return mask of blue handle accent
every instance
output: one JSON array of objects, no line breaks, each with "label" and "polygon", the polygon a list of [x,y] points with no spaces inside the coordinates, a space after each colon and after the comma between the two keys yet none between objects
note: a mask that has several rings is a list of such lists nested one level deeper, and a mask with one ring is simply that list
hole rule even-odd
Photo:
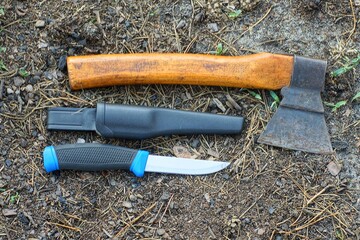
[{"label": "blue handle accent", "polygon": [[130,167],[130,171],[134,173],[136,177],[143,177],[145,170],[145,168],[149,154],[149,152],[143,150],[139,150],[132,162],[131,166]]},{"label": "blue handle accent", "polygon": [[44,151],[43,154],[44,165],[46,172],[50,172],[55,171],[60,169],[59,167],[58,160],[56,155],[55,150],[53,146],[47,146]]}]

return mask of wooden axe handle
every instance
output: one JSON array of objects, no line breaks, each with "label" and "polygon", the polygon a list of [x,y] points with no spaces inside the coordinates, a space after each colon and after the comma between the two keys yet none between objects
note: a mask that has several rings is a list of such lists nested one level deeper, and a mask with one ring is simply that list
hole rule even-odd
[{"label": "wooden axe handle", "polygon": [[243,56],[219,56],[200,54],[155,53],[154,53],[139,53],[135,54],[107,54],[67,57],[67,63],[70,85],[72,90],[120,85],[137,84],[181,84],[234,87],[276,90],[289,85],[291,79],[293,68],[293,56],[265,53],[261,53]]}]

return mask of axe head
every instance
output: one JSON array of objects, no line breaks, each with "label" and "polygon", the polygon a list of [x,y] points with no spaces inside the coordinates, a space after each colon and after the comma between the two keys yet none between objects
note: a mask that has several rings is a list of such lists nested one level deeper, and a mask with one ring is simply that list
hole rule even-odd
[{"label": "axe head", "polygon": [[280,91],[283,98],[276,112],[266,127],[265,131],[259,137],[258,142],[279,147],[320,154],[329,154],[333,153],[329,135],[324,116],[324,110],[320,94],[324,87],[327,61],[311,59],[298,56],[294,56],[294,67],[291,81],[289,86],[285,87]]}]

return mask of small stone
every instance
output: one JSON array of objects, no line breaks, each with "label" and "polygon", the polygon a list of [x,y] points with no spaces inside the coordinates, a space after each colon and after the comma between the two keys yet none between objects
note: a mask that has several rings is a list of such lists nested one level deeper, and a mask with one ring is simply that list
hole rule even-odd
[{"label": "small stone", "polygon": [[7,88],[7,94],[9,95],[14,93],[14,92],[11,88]]},{"label": "small stone", "polygon": [[124,201],[122,204],[123,207],[128,208],[132,208],[132,203],[128,201]]},{"label": "small stone", "polygon": [[40,28],[45,27],[45,21],[43,20],[37,20],[35,24],[36,29],[37,28]]},{"label": "small stone", "polygon": [[17,87],[19,87],[25,83],[25,80],[19,77],[15,77],[14,80],[14,85]]},{"label": "small stone", "polygon": [[24,139],[21,139],[20,143],[21,147],[26,148],[28,146],[28,142]]},{"label": "small stone", "polygon": [[138,229],[137,232],[139,233],[143,233],[145,229],[142,227]]},{"label": "small stone", "polygon": [[86,142],[85,139],[81,138],[78,138],[77,141],[77,143],[85,143]]},{"label": "small stone", "polygon": [[222,176],[225,180],[229,180],[230,178],[229,174],[225,174],[227,173],[223,174]]},{"label": "small stone", "polygon": [[3,209],[2,212],[4,216],[8,217],[17,215],[17,214],[16,210],[12,209]]},{"label": "small stone", "polygon": [[6,159],[5,161],[5,165],[8,167],[10,167],[12,165],[12,161],[10,159]]},{"label": "small stone", "polygon": [[263,235],[265,233],[265,229],[263,228],[261,228],[257,230],[257,234],[259,235]]},{"label": "small stone", "polygon": [[211,200],[210,197],[209,193],[205,193],[204,196],[205,199],[209,204]]},{"label": "small stone", "polygon": [[52,80],[53,78],[53,74],[51,72],[47,71],[45,72],[44,73],[45,78],[49,79],[47,80]]},{"label": "small stone", "polygon": [[170,194],[167,192],[163,192],[162,197],[161,195],[160,200],[166,201],[167,200],[170,198]]},{"label": "small stone", "polygon": [[38,47],[39,48],[44,48],[48,47],[49,44],[45,42],[39,42]]},{"label": "small stone", "polygon": [[184,20],[182,20],[177,24],[176,29],[178,29],[182,28],[186,26],[186,21]]},{"label": "small stone", "polygon": [[283,237],[280,235],[276,235],[275,238],[275,240],[283,240]]},{"label": "small stone", "polygon": [[116,181],[112,178],[111,180],[110,178],[110,185],[112,186],[116,186],[117,185]]},{"label": "small stone", "polygon": [[40,79],[40,77],[39,76],[35,76],[31,78],[30,77],[29,83],[34,84],[36,84]]},{"label": "small stone", "polygon": [[192,140],[192,141],[190,145],[192,146],[190,147],[197,148],[198,147],[200,143],[199,139],[196,139]]},{"label": "small stone", "polygon": [[268,207],[270,208],[268,210],[270,214],[273,214],[275,211],[276,210],[272,207]]},{"label": "small stone", "polygon": [[209,23],[207,26],[210,31],[213,32],[218,32],[219,30],[217,23]]},{"label": "small stone", "polygon": [[338,175],[341,170],[342,166],[341,165],[336,163],[332,161],[333,162],[330,162],[327,166],[327,168],[331,175],[336,176]]},{"label": "small stone", "polygon": [[45,140],[44,136],[40,135],[38,135],[38,140],[43,141]]},{"label": "small stone", "polygon": [[166,231],[164,230],[166,229],[158,229],[157,232],[158,235],[160,236],[164,235]]},{"label": "small stone", "polygon": [[62,55],[62,57],[61,55],[58,61],[58,66],[59,70],[63,71],[66,67],[67,63],[66,65],[67,56],[66,55]]},{"label": "small stone", "polygon": [[130,195],[129,198],[130,201],[135,202],[137,199],[138,198],[134,195]]},{"label": "small stone", "polygon": [[25,91],[29,93],[33,92],[33,86],[29,84],[25,87]]}]

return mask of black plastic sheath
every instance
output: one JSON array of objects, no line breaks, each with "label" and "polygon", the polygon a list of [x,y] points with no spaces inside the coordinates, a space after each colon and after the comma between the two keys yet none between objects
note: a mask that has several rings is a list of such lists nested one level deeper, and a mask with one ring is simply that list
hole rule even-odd
[{"label": "black plastic sheath", "polygon": [[177,110],[162,108],[137,106],[116,104],[98,103],[96,109],[88,108],[83,109],[77,108],[50,108],[48,111],[48,124],[47,128],[50,130],[66,130],[95,131],[101,136],[111,138],[143,139],[160,136],[177,135],[208,134],[239,134],[242,130],[244,119],[238,116],[232,116],[216,114]]}]

